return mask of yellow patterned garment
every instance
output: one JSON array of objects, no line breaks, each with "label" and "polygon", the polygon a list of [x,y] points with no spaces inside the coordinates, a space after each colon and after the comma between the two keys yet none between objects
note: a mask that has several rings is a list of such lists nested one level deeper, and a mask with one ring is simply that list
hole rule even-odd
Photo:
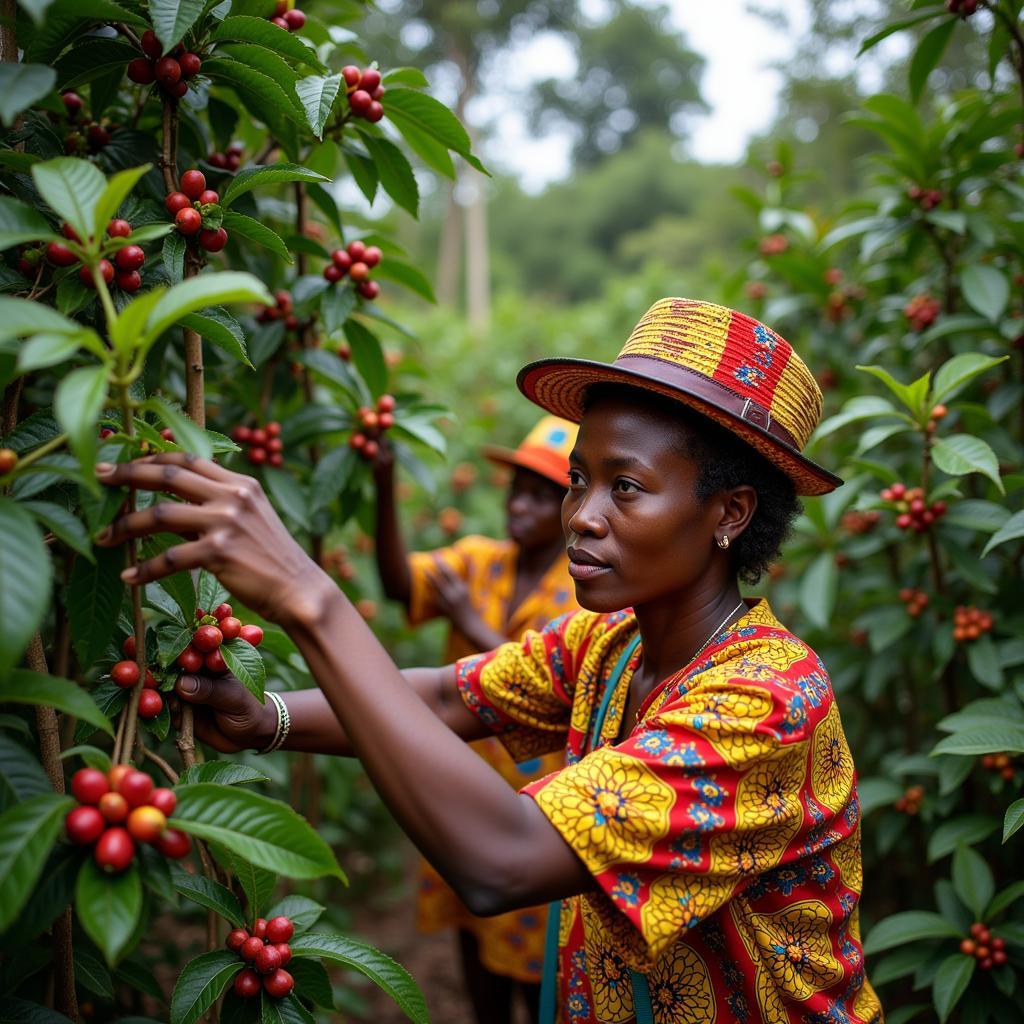
[{"label": "yellow patterned garment", "polygon": [[[489,627],[517,640],[527,629],[539,629],[550,620],[578,607],[565,555],[547,571],[538,588],[515,609],[510,608],[514,594],[517,547],[512,541],[469,536],[444,549],[411,554],[409,562],[412,583],[409,614],[410,623],[419,624],[438,615],[429,578],[430,569],[440,560],[466,581],[473,605]],[[417,926],[427,933],[451,926],[468,930],[476,936],[481,962],[489,971],[527,983],[540,982],[547,917],[547,906],[528,908],[491,918],[474,917],[425,860],[421,865],[417,902]],[[472,748],[516,789],[565,765],[562,752],[537,757],[530,755],[518,765],[495,738],[472,743]],[[444,663],[448,664],[477,651],[454,627],[449,634]]]},{"label": "yellow patterned garment", "polygon": [[759,600],[695,660],[654,689],[641,708],[640,720],[618,741],[630,680],[642,658],[642,644],[627,664],[599,737],[590,736],[613,665],[638,629],[632,613],[571,613],[490,653],[461,660],[456,671],[464,702],[497,733],[516,759],[565,748],[567,766],[524,788],[595,877],[596,890],[563,901],[559,937],[559,1020],[571,1024],[626,1024],[634,1020],[631,969],[647,975],[656,1024],[798,1024],[881,1024],[882,1008],[865,977],[857,907],[862,884],[859,817],[854,768],[826,671],[815,653],[776,621],[766,601]]}]

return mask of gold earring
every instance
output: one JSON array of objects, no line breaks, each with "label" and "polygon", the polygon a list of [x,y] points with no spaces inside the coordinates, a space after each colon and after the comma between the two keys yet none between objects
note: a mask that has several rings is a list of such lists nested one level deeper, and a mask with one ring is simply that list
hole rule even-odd
[{"label": "gold earring", "polygon": [[728,534],[723,534],[717,541],[718,546],[723,550],[729,549],[730,541]]}]

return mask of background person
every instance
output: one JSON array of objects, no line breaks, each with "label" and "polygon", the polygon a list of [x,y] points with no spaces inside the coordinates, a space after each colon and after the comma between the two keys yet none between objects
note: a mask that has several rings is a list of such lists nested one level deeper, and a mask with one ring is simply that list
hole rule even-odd
[{"label": "background person", "polygon": [[[550,414],[540,419],[516,450],[489,445],[483,452],[491,461],[514,470],[506,500],[506,539],[470,535],[445,548],[408,554],[397,513],[393,450],[384,444],[373,469],[377,491],[375,540],[378,570],[385,595],[403,603],[413,626],[443,615],[451,622],[442,663],[450,665],[462,657],[492,649],[577,607],[561,525],[561,507],[568,483],[569,455],[577,437],[577,425]],[[425,860],[420,867],[416,906],[417,928],[428,933],[452,927],[458,930],[458,952],[466,988],[479,1024],[511,1022],[514,990],[520,988],[532,1019],[537,1014],[547,918],[547,905],[529,907],[486,919],[473,915]],[[473,743],[474,750],[516,789],[563,767],[564,755],[557,751],[516,763],[498,740],[492,737]]]}]

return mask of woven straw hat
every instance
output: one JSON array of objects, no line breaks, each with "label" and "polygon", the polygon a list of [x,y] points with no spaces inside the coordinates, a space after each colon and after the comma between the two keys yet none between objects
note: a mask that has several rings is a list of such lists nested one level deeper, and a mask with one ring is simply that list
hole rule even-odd
[{"label": "woven straw hat", "polygon": [[504,465],[528,469],[564,487],[568,487],[569,455],[575,443],[578,431],[577,424],[557,416],[549,415],[541,418],[518,447],[513,449],[490,445],[482,449],[484,455],[492,461]]},{"label": "woven straw hat", "polygon": [[552,413],[576,422],[581,421],[587,388],[600,383],[619,383],[659,393],[693,408],[743,439],[792,480],[799,495],[820,495],[840,487],[842,480],[801,454],[822,414],[822,393],[810,371],[788,343],[768,327],[741,313],[715,304],[682,298],[664,298],[655,303],[639,322],[613,364],[561,357],[529,363],[518,375],[518,387],[529,399]]}]

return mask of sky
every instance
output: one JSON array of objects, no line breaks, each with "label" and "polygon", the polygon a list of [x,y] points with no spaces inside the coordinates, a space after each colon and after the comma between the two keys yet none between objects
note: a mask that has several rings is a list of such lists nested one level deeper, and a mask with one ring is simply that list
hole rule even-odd
[{"label": "sky", "polygon": [[[781,77],[772,65],[788,58],[809,20],[805,0],[776,0],[763,5],[768,8],[784,6],[793,28],[784,34],[746,10],[749,0],[667,0],[674,24],[683,31],[690,47],[706,59],[702,90],[711,112],[693,121],[687,153],[704,162],[734,162],[742,158],[749,138],[768,127],[775,113]],[[469,110],[470,118],[489,121],[496,128],[483,153],[488,163],[517,175],[526,190],[535,191],[568,173],[570,142],[565,136],[534,137],[517,107],[514,94],[498,90]],[[505,82],[572,75],[574,58],[565,43],[553,35],[539,35],[528,45],[509,54],[491,73]],[[589,0],[585,7],[596,16],[601,15],[601,0]]]}]

